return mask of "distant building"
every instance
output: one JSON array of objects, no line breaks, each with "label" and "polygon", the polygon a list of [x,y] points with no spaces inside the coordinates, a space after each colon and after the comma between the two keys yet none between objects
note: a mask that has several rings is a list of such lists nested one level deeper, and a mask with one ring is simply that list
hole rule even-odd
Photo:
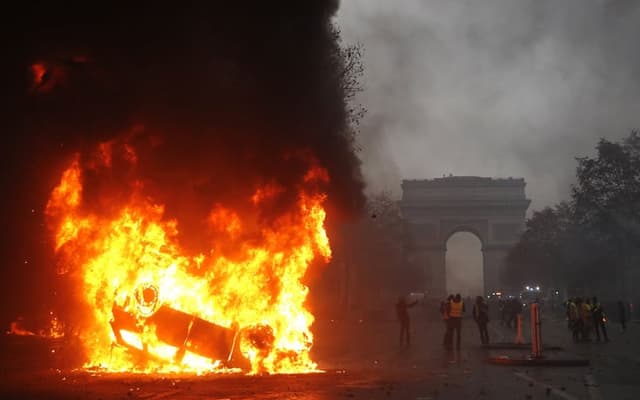
[{"label": "distant building", "polygon": [[440,297],[445,295],[446,287],[445,259],[446,243],[451,236],[458,232],[469,232],[477,236],[482,244],[484,287],[485,292],[500,290],[504,287],[502,279],[507,253],[517,242],[524,227],[526,211],[530,203],[525,194],[525,182],[523,178],[494,179],[485,177],[463,176],[451,176],[441,178],[418,180],[403,180],[400,205],[405,227],[404,245],[407,262],[414,268],[424,269],[424,288],[431,296]]}]

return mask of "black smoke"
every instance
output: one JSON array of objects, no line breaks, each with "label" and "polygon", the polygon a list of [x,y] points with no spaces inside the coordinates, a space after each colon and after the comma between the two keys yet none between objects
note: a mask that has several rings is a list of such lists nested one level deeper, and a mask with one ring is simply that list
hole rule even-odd
[{"label": "black smoke", "polygon": [[[97,143],[109,140],[132,142],[140,158],[137,174],[157,201],[166,204],[168,217],[176,217],[183,231],[196,235],[203,217],[214,201],[224,203],[248,196],[257,184],[273,182],[288,188],[301,180],[309,161],[296,155],[309,154],[328,170],[331,180],[327,188],[331,217],[353,215],[363,204],[360,163],[354,152],[344,88],[344,62],[332,18],[338,7],[337,1],[279,1],[199,2],[176,3],[149,2],[60,5],[54,2],[30,2],[15,9],[2,30],[6,41],[2,75],[6,82],[3,183],[5,226],[2,239],[5,252],[3,304],[18,297],[17,307],[4,307],[3,319],[13,317],[14,309],[28,308],[50,295],[48,284],[55,270],[50,238],[43,213],[48,196],[74,152],[81,151],[86,164]],[[127,180],[127,165],[118,161],[108,180],[87,174],[85,203],[97,205],[105,183],[115,186]],[[46,72],[37,77],[32,65],[39,64]]]}]

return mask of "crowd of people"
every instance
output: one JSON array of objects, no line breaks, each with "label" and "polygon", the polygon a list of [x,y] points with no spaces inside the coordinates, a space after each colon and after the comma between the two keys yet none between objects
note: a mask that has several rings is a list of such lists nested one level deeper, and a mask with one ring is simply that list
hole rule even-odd
[{"label": "crowd of people", "polygon": [[[462,318],[467,309],[460,293],[455,295],[451,294],[446,300],[441,302],[440,307],[440,313],[445,324],[445,331],[443,341],[443,346],[449,351],[453,350],[454,338],[455,336],[455,346],[459,351],[461,344],[461,336]],[[400,346],[410,345],[410,321],[408,309],[416,305],[417,301],[408,303],[404,297],[400,297],[396,305],[396,312],[400,325]],[[489,344],[489,336],[487,326],[489,319],[489,313],[488,306],[482,296],[477,296],[476,301],[473,306],[472,316],[478,326],[482,344]]]},{"label": "crowd of people", "polygon": [[[588,298],[575,297],[568,300],[566,304],[566,315],[568,323],[568,328],[572,334],[572,338],[575,343],[587,342],[591,342],[594,332],[596,341],[609,341],[606,326],[608,319],[603,307],[596,297]],[[627,317],[624,302],[618,301],[617,305],[618,309],[618,319],[621,325],[622,331],[626,331],[626,321]]]},{"label": "crowd of people", "polygon": [[[566,303],[566,315],[568,322],[568,327],[575,343],[590,342],[594,333],[596,341],[609,342],[606,325],[608,319],[603,307],[596,297],[586,298],[575,297],[569,299]],[[462,319],[466,311],[465,302],[460,294],[450,295],[441,302],[439,311],[445,326],[442,344],[447,351],[451,351],[455,348],[460,351]],[[478,328],[481,344],[485,345],[489,344],[489,335],[487,327],[489,322],[489,307],[483,296],[477,296],[473,305],[472,316]],[[516,297],[497,302],[502,326],[515,329],[517,324],[518,317],[523,311],[523,304]],[[410,321],[408,309],[416,305],[418,301],[407,303],[404,297],[400,297],[396,305],[396,312],[401,326],[400,333],[400,345],[410,345]],[[623,333],[626,329],[626,309],[623,301],[617,301],[618,317]]]}]

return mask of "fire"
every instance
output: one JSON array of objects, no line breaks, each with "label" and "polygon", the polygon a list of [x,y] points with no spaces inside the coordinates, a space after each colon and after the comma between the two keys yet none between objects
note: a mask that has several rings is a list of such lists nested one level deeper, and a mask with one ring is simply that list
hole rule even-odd
[{"label": "fire", "polygon": [[36,333],[33,332],[22,327],[20,321],[14,321],[10,323],[9,331],[7,331],[7,334],[19,336],[36,336]]},{"label": "fire", "polygon": [[32,64],[31,69],[33,76],[33,81],[35,86],[40,86],[44,83],[45,77],[46,72],[47,74],[47,69],[45,65],[42,63],[36,63]]},{"label": "fire", "polygon": [[76,155],[51,193],[46,211],[55,239],[54,247],[64,267],[78,282],[81,301],[89,311],[79,335],[89,360],[84,367],[99,367],[109,371],[186,371],[197,372],[223,370],[240,357],[249,363],[251,372],[288,373],[308,372],[318,369],[309,354],[314,339],[310,327],[315,318],[304,306],[309,289],[302,282],[310,263],[319,256],[328,261],[332,253],[324,227],[325,213],[323,206],[326,196],[318,188],[329,179],[327,172],[313,161],[297,188],[295,206],[267,225],[261,226],[245,210],[259,211],[262,203],[285,189],[271,183],[256,188],[252,196],[238,201],[244,211],[213,203],[207,221],[210,227],[211,250],[203,254],[187,254],[177,239],[180,227],[177,220],[166,217],[165,207],[145,194],[143,182],[131,181],[132,193],[121,207],[108,213],[95,210],[83,198],[85,169],[97,168],[110,169],[114,157],[118,156],[133,166],[138,162],[134,147],[127,145],[116,147],[110,142],[99,145],[94,158],[82,165],[80,154]]},{"label": "fire", "polygon": [[22,336],[35,336],[52,339],[58,339],[64,337],[64,327],[62,323],[53,312],[49,313],[50,318],[48,327],[45,329],[41,329],[36,333],[23,327],[23,318],[19,317],[17,320],[10,323],[9,329],[6,333],[9,335]]}]

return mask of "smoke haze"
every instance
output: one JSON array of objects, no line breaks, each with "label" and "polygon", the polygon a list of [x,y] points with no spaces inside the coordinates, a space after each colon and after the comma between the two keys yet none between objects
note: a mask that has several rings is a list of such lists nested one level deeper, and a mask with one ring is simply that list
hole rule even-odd
[{"label": "smoke haze", "polygon": [[525,177],[532,208],[540,208],[565,198],[574,179],[576,165],[574,157],[591,154],[599,137],[618,139],[640,125],[640,54],[637,50],[637,39],[640,35],[640,3],[633,0],[531,0],[417,1],[352,0],[343,2],[337,16],[346,42],[361,42],[365,49],[365,89],[359,98],[368,111],[361,134],[363,167],[370,191],[386,188],[399,193],[401,180],[439,177],[445,174],[499,177]]},{"label": "smoke haze", "polygon": [[[640,54],[637,42],[640,37],[640,2],[633,0],[477,0],[461,1],[439,0],[351,0],[341,3],[338,19],[345,41],[363,44],[365,72],[360,100],[368,111],[360,135],[364,173],[369,191],[391,190],[399,198],[401,180],[432,178],[450,174],[498,177],[524,177],[527,183],[526,194],[532,201],[529,212],[567,198],[575,176],[576,163],[574,157],[592,154],[598,138],[620,139],[640,125]],[[472,287],[482,281],[478,274],[476,239],[469,235],[449,241],[447,256],[455,268],[447,270],[449,286]]]}]

